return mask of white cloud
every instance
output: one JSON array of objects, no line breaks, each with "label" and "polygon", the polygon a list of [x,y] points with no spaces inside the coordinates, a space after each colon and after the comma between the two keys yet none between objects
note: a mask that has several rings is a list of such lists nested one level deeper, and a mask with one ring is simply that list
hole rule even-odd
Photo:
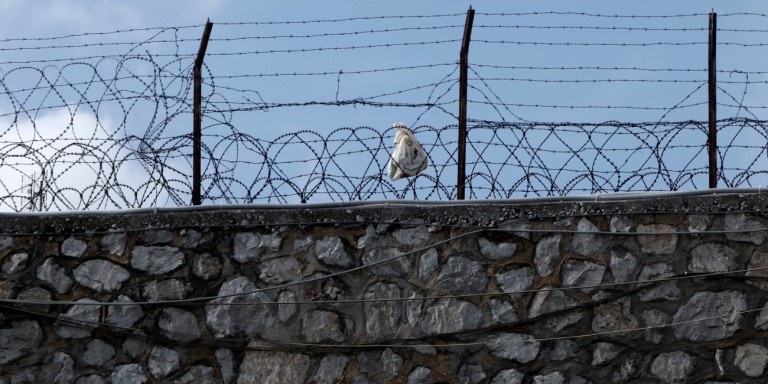
[{"label": "white cloud", "polygon": [[[163,170],[169,178],[168,169],[159,169],[169,164],[181,168],[178,164],[138,161],[135,149],[127,145],[119,145],[113,138],[113,124],[103,116],[98,119],[92,113],[80,111],[73,115],[66,107],[42,114],[31,120],[15,123],[8,119],[0,119],[1,134],[0,139],[0,194],[0,211],[30,211],[30,178],[33,174],[40,180],[41,174],[44,194],[43,210],[59,210],[108,209],[143,206],[161,206],[170,204],[164,184],[158,181]],[[40,202],[39,197],[35,199],[38,211]],[[39,191],[41,187],[37,186],[33,189]],[[175,188],[185,188],[176,184]]]}]

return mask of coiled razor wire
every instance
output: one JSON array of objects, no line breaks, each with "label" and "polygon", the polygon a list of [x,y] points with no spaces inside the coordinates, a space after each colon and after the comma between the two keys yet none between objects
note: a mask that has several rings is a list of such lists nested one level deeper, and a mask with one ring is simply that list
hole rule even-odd
[{"label": "coiled razor wire", "polygon": [[[298,203],[402,199],[425,200],[454,200],[457,195],[458,125],[442,125],[456,121],[458,66],[452,58],[334,71],[315,68],[294,72],[271,69],[267,72],[226,73],[227,68],[203,67],[202,204]],[[190,205],[192,185],[192,68],[200,26],[179,26],[81,34],[48,38],[0,39],[0,51],[7,53],[0,63],[0,211],[88,210]],[[466,196],[472,200],[639,191],[677,191],[708,187],[708,122],[697,120],[672,121],[671,111],[703,110],[707,103],[699,98],[706,86],[702,68],[523,65],[478,62],[471,64],[469,104],[474,108],[467,135]],[[348,43],[313,41],[327,37],[386,35],[405,32],[460,31],[463,14],[356,18],[295,22],[218,23],[230,33],[212,40],[222,48],[208,55],[217,60],[325,52],[333,55],[346,50],[387,50],[410,47],[458,45],[457,35],[395,38]],[[419,114],[413,130],[429,157],[429,167],[417,176],[392,182],[385,173],[393,147],[393,131],[382,127],[344,127],[324,131],[302,130],[266,138],[242,123],[258,112],[309,107],[409,108]],[[756,187],[768,184],[768,122],[757,115],[767,107],[743,103],[750,85],[764,86],[763,70],[724,70],[721,84],[743,85],[742,96],[720,86],[720,106],[730,113],[718,121],[717,179],[719,187]],[[692,91],[675,105],[591,105],[505,100],[496,90],[510,83],[551,85],[592,83],[679,84],[683,93]],[[319,99],[268,100],[241,80],[293,78],[335,78],[335,94]],[[532,110],[612,110],[645,111],[664,115],[656,122],[531,122],[519,117]],[[277,24],[321,25],[380,19],[424,22],[434,19],[435,25],[389,26],[350,30],[261,35],[239,29]],[[573,43],[547,40],[530,42],[503,37],[475,40],[479,47],[529,44],[548,46],[583,44],[600,48],[679,44],[700,45],[702,36],[684,41],[594,41]],[[396,72],[404,81],[390,89],[371,90],[371,95],[340,98],[342,77]],[[295,40],[313,45],[243,50],[227,43],[245,40]],[[589,19],[680,19],[707,15],[610,15],[563,13]],[[700,32],[704,29],[671,26],[626,26],[632,33],[671,32]],[[526,22],[490,20],[478,30],[503,30],[533,27]],[[543,25],[535,28],[558,29],[614,29],[615,25],[595,26],[585,25]],[[558,15],[549,11],[519,14],[477,14],[486,17],[507,18]],[[436,111],[443,119],[426,126],[426,111]],[[748,43],[722,42],[732,47],[767,45],[763,40]],[[411,71],[430,71],[439,81],[424,79]],[[743,34],[763,35],[764,29],[732,29]],[[552,72],[581,73],[576,79],[548,75]],[[730,14],[722,17],[766,17],[761,14]],[[611,75],[620,69],[633,75]],[[110,53],[92,53],[96,48]],[[422,91],[429,97],[413,96]]]}]

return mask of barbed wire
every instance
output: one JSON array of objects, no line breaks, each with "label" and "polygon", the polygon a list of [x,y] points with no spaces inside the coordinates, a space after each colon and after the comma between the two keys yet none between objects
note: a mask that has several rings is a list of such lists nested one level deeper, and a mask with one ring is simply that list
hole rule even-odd
[{"label": "barbed wire", "polygon": [[[461,40],[444,33],[462,27],[453,21],[463,14],[357,17],[321,20],[218,23],[227,33],[212,38],[208,56],[217,63],[203,66],[203,199],[205,203],[285,203],[387,199],[456,199],[458,62],[451,56],[412,60],[412,52],[434,47],[455,50]],[[5,52],[0,73],[0,209],[18,211],[33,209],[57,210],[127,208],[155,205],[184,206],[191,200],[192,143],[188,125],[192,110],[192,67],[201,26],[178,26],[77,34],[39,38],[0,39],[0,51]],[[470,116],[467,143],[467,189],[469,198],[477,199],[598,193],[695,189],[707,186],[707,121],[687,118],[707,105],[698,92],[706,89],[705,69],[687,65],[591,65],[587,62],[539,65],[534,61],[493,64],[486,57],[470,65],[469,94]],[[720,138],[718,181],[729,187],[762,185],[766,180],[768,122],[759,114],[766,108],[746,94],[768,83],[759,66],[717,71],[730,76],[718,82],[722,97],[717,105],[728,112],[717,122]],[[392,148],[392,130],[366,126],[337,128],[345,121],[329,122],[325,130],[307,129],[266,135],[260,125],[251,122],[258,112],[314,108],[410,110],[413,128],[429,158],[429,169],[417,176],[393,183],[385,174]],[[547,101],[508,91],[505,81],[555,87],[645,83],[682,93],[682,100],[650,99],[647,104],[577,98]],[[265,54],[293,54],[298,62],[317,52],[331,55],[390,47],[402,60],[373,67],[354,61],[324,67],[307,60],[312,69],[231,69],[222,62]],[[580,43],[552,37],[539,41],[518,41],[496,35],[472,41],[496,48],[504,45],[585,46],[625,53],[622,47],[699,46],[707,42],[682,40],[612,41],[592,37]],[[704,28],[673,25],[541,25],[487,21],[476,28],[494,33],[513,28],[527,29],[647,32],[701,32]],[[552,122],[530,117],[538,110],[643,113],[653,117],[639,122],[608,121],[592,122],[567,118]],[[573,12],[477,14],[494,17],[556,15],[614,19],[680,19],[707,14],[655,15],[608,15]],[[286,33],[241,30],[250,26],[307,25],[322,28],[326,23],[368,22],[339,31],[319,29]],[[347,82],[369,81],[374,75],[390,76],[364,92],[345,93]],[[263,83],[288,80],[301,91],[280,98]],[[303,80],[325,80],[325,93],[302,92]],[[309,38],[355,37],[354,42],[326,42],[301,47]],[[736,48],[764,46],[757,40],[718,43]],[[767,30],[744,28],[721,29],[758,36]],[[235,44],[255,40],[265,42],[256,49],[243,49]],[[66,57],[51,57],[56,50],[77,51]],[[759,14],[720,14],[727,17],[766,16]],[[414,21],[415,25],[395,25],[394,20]],[[92,52],[115,48],[124,52]],[[367,41],[376,34],[385,40]],[[380,28],[371,21],[387,22]]]}]

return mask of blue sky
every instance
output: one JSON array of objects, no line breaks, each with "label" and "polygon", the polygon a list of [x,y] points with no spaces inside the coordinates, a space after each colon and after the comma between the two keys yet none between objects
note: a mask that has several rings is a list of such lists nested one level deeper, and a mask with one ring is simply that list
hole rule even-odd
[{"label": "blue sky", "polygon": [[[670,19],[601,19],[572,15],[517,16],[513,17],[487,16],[479,13],[572,12],[629,15],[665,15],[716,12],[722,14],[738,12],[766,12],[768,5],[762,1],[555,1],[533,2],[403,1],[373,2],[332,1],[295,1],[277,2],[255,1],[38,1],[6,0],[0,6],[0,35],[5,38],[46,37],[137,28],[202,25],[208,17],[214,22],[213,39],[292,33],[297,35],[423,26],[463,25],[463,14],[471,3],[477,11],[475,25],[604,26],[659,28],[706,28],[706,16]],[[577,47],[488,44],[474,42],[469,50],[471,64],[526,66],[597,66],[671,68],[706,68],[706,45],[646,47]],[[272,54],[208,57],[206,61],[215,76],[248,75],[281,72],[337,72],[456,62],[459,42],[419,47],[385,48],[298,54]],[[447,66],[418,71],[360,76],[326,76],[322,78],[222,79],[217,84],[255,90],[268,102],[344,99],[372,96],[433,83],[452,73],[453,67]],[[673,106],[698,86],[632,83],[564,84],[499,81],[487,83],[507,103],[554,105]],[[414,124],[422,110],[374,110],[362,108],[314,108],[297,113],[295,109],[273,110],[272,114],[259,114],[259,120],[269,126],[280,125],[280,131],[351,126],[385,127],[396,121]],[[460,39],[461,28],[442,29],[307,39],[212,41],[208,53],[259,51],[281,48],[307,48]],[[706,31],[676,32],[597,31],[475,28],[472,39],[559,42],[675,42],[706,41]],[[649,113],[623,109],[553,110],[549,108],[518,107],[510,112],[531,121],[600,121],[604,120],[651,121],[665,113],[654,109]],[[664,74],[620,72],[612,73],[504,70],[476,67],[478,74],[484,78],[581,79],[599,78],[664,79]],[[433,20],[394,19],[302,25],[226,25],[222,23],[335,19],[387,15],[432,15],[436,14],[460,14]],[[760,67],[760,48],[741,48],[720,46],[718,69],[753,70]],[[761,28],[766,19],[758,17],[720,18],[720,28]],[[48,58],[57,55],[74,57],[119,53],[123,46],[112,50],[90,47],[79,50],[41,52]],[[720,41],[767,41],[768,34],[721,34]],[[418,92],[411,92],[384,99],[391,101],[427,101],[431,87]],[[418,122],[439,127],[450,123],[450,116],[423,116]],[[81,39],[87,42],[138,39],[147,33]],[[495,114],[479,104],[469,115],[489,119]],[[706,79],[706,73],[676,73],[673,79]],[[181,38],[198,39],[202,28],[180,30]],[[707,90],[700,90],[689,101],[703,101]],[[190,40],[182,51],[193,52],[198,44]],[[747,96],[762,99],[766,93],[756,89]],[[509,113],[502,118],[515,120]],[[728,75],[732,81],[740,75]],[[732,86],[731,94],[740,91]],[[168,53],[168,47],[157,50]]]},{"label": "blue sky", "polygon": [[[470,119],[499,121],[600,122],[613,120],[635,122],[706,120],[707,44],[707,13],[713,10],[719,14],[718,70],[731,71],[765,71],[763,46],[745,47],[726,43],[761,44],[768,42],[766,16],[725,16],[730,13],[768,13],[768,4],[763,1],[543,1],[539,2],[397,1],[378,2],[326,1],[78,1],[56,0],[39,1],[7,0],[0,3],[0,74],[6,74],[6,83],[17,88],[32,87],[41,72],[74,81],[88,78],[94,71],[79,65],[65,66],[68,61],[17,65],[8,61],[122,55],[132,46],[108,44],[152,39],[170,42],[134,45],[135,53],[151,55],[169,71],[187,72],[207,17],[215,24],[205,61],[214,79],[208,78],[204,92],[217,92],[209,99],[219,108],[253,108],[263,104],[364,99],[386,103],[418,103],[446,101],[445,109],[349,106],[290,107],[223,114],[240,132],[269,140],[289,132],[312,130],[322,137],[339,128],[364,126],[383,133],[396,121],[439,128],[455,123],[456,71],[460,41],[385,47],[387,43],[407,44],[461,39],[465,13],[470,3],[477,12],[470,51]],[[61,126],[71,126],[67,135],[90,135],[98,140],[116,133],[164,136],[183,134],[189,126],[189,114],[166,117],[172,123],[160,126],[150,104],[138,101],[127,115],[113,102],[81,105],[75,113],[52,108],[16,125],[19,142],[35,138],[23,132],[36,118],[41,135],[62,136]],[[743,72],[723,72],[718,75],[722,88],[718,96],[720,103],[756,106],[751,111],[725,105],[718,108],[719,117],[765,117],[766,75],[751,73],[747,89]],[[75,103],[83,95],[70,90],[57,97],[38,93],[27,99],[27,107]],[[594,67],[671,68],[679,71],[613,70],[531,70],[524,67]],[[117,70],[147,76],[155,68],[133,60]],[[83,60],[103,73],[114,72],[115,60]],[[595,17],[576,13],[611,15],[703,15],[671,18]],[[208,135],[226,134],[216,115],[205,122]],[[0,120],[5,127],[13,107],[6,99],[0,99]],[[745,156],[742,162],[765,165],[766,157],[759,152]],[[741,134],[740,140],[751,145],[765,139],[756,133]],[[278,73],[306,73],[327,72],[325,76],[269,76]],[[58,184],[76,188],[78,176],[59,179]],[[378,16],[410,16],[451,15],[434,18],[374,18]],[[483,102],[489,99],[509,104],[495,109]],[[96,88],[81,91],[93,100],[100,97]],[[370,45],[378,47],[361,49],[313,49]],[[354,20],[320,23],[276,23],[344,19]],[[153,204],[174,204],[161,193]],[[398,67],[420,67],[408,70],[360,72]],[[131,179],[142,172],[126,169],[122,177]],[[164,91],[171,93],[184,85],[171,82]],[[142,83],[125,83],[124,89],[136,91]],[[140,31],[103,35],[97,33],[131,29]],[[67,35],[79,35],[61,40],[34,40]],[[142,30],[153,27],[183,27],[175,30]],[[26,49],[59,44],[69,48]],[[289,34],[312,37],[264,38]],[[755,29],[750,33],[726,31],[730,29]],[[675,145],[696,139],[678,138]],[[187,164],[177,164],[182,175]],[[179,60],[164,55],[181,54]],[[310,52],[273,52],[306,50]]]}]

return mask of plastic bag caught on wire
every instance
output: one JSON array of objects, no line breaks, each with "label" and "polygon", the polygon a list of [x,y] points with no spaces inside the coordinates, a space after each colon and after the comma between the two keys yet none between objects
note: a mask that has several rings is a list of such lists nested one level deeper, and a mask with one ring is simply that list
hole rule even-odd
[{"label": "plastic bag caught on wire", "polygon": [[417,175],[427,167],[428,161],[426,153],[423,149],[414,135],[407,126],[401,123],[395,123],[392,127],[397,129],[394,141],[396,147],[389,159],[388,166],[388,175],[394,181],[399,179]]}]

